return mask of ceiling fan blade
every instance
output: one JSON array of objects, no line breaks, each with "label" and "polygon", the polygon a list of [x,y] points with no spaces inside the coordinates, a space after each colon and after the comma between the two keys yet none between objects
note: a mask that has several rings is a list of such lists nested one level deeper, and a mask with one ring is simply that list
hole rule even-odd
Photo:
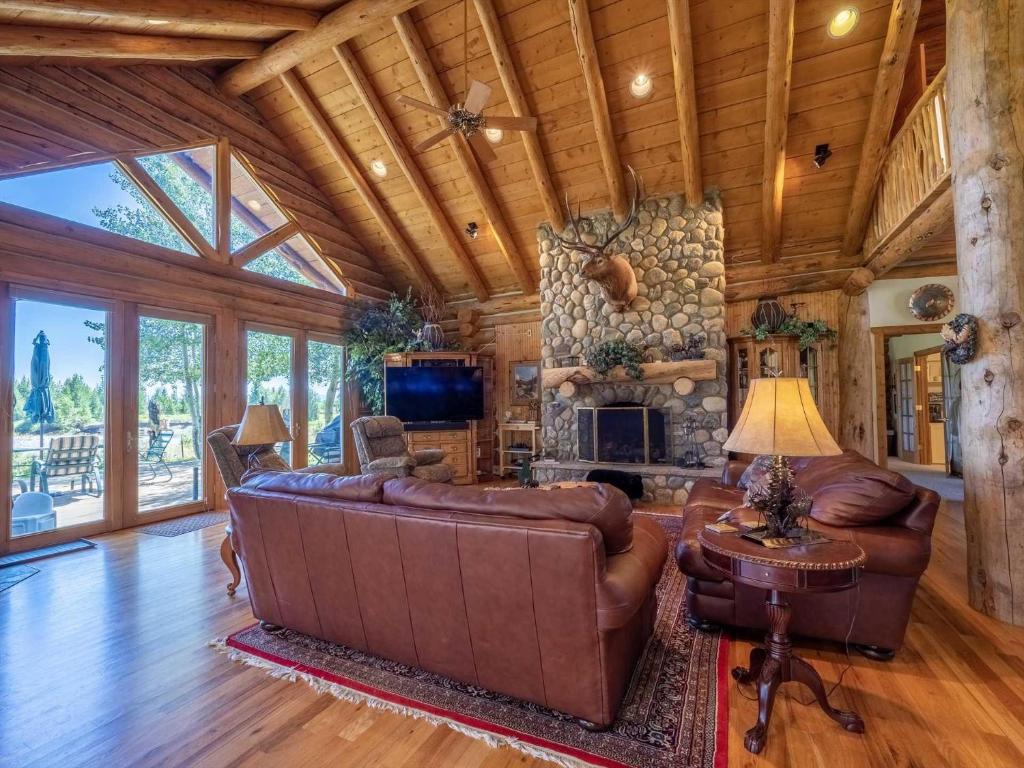
[{"label": "ceiling fan blade", "polygon": [[474,80],[471,84],[464,105],[464,109],[468,112],[475,114],[479,114],[485,107],[490,97],[492,90],[489,86],[479,81]]},{"label": "ceiling fan blade", "polygon": [[403,95],[399,95],[396,100],[401,104],[409,106],[441,116],[447,116],[447,110],[440,108],[428,103]]},{"label": "ceiling fan blade", "polygon": [[486,127],[506,130],[523,131],[536,131],[537,127],[537,118],[528,116],[520,117],[510,117],[488,116],[485,121]]},{"label": "ceiling fan blade", "polygon": [[453,128],[449,126],[432,135],[422,142],[415,146],[415,151],[422,152],[426,150],[445,139],[454,132]]},{"label": "ceiling fan blade", "polygon": [[478,132],[471,135],[468,140],[471,145],[474,149],[480,161],[486,163],[498,158],[496,154],[482,132]]}]

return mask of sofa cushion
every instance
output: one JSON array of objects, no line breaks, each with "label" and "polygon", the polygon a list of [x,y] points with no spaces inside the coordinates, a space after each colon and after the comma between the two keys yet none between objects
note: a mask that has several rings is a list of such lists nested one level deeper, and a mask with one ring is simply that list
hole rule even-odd
[{"label": "sofa cushion", "polygon": [[561,519],[594,525],[602,534],[606,552],[612,554],[628,551],[633,544],[632,506],[625,494],[610,485],[598,484],[591,486],[545,490],[512,488],[490,490],[477,486],[459,486],[431,483],[414,478],[402,478],[385,481],[383,498],[385,503],[427,509],[498,515],[530,519]]},{"label": "sofa cushion", "polygon": [[697,506],[710,507],[724,511],[742,505],[744,492],[708,478],[702,478],[696,481],[687,498],[686,509]]},{"label": "sofa cushion", "polygon": [[755,457],[751,463],[744,469],[736,485],[738,489],[746,490],[752,485],[759,483],[764,477],[771,466],[773,457],[769,455],[760,455]]},{"label": "sofa cushion", "polygon": [[244,478],[243,488],[282,493],[314,496],[356,502],[378,502],[382,501],[383,478],[375,475],[361,475],[345,477],[327,473],[319,473],[263,471],[258,473],[251,473]]},{"label": "sofa cushion", "polygon": [[854,452],[846,452],[842,456],[811,459],[796,475],[795,484],[812,497],[811,517],[822,523],[836,527],[873,525],[887,519],[901,511],[913,501],[915,494],[914,484],[906,477],[882,468]]}]

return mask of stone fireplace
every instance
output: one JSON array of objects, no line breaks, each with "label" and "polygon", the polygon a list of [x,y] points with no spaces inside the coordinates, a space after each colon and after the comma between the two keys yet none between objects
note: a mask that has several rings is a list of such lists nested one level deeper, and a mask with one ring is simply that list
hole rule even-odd
[{"label": "stone fireplace", "polygon": [[[623,339],[643,346],[649,362],[669,360],[672,348],[683,344],[688,336],[701,335],[707,338],[706,357],[718,366],[713,379],[693,382],[692,388],[674,388],[672,382],[612,381],[598,379],[573,388],[570,395],[552,387],[543,390],[542,439],[547,459],[534,465],[539,480],[580,479],[593,468],[618,468],[642,475],[647,499],[682,502],[696,477],[718,473],[725,460],[721,447],[727,436],[724,234],[721,201],[714,195],[696,207],[687,206],[679,195],[647,199],[643,204],[635,228],[620,237],[617,251],[629,260],[638,280],[638,297],[622,311],[615,311],[602,297],[600,287],[581,275],[581,255],[564,250],[545,228],[539,231],[541,273],[542,365],[546,369],[586,363],[587,352],[596,344],[609,339]],[[641,462],[608,460],[632,454],[631,449],[618,455],[593,443],[601,409],[612,406],[652,409],[662,415],[665,433],[661,456]],[[683,434],[688,420],[693,439],[699,446],[708,470],[683,469],[675,465],[685,450]],[[583,235],[601,237],[614,225],[610,213],[601,213],[582,223]],[[630,424],[625,407],[622,414],[607,413],[606,424]]]}]

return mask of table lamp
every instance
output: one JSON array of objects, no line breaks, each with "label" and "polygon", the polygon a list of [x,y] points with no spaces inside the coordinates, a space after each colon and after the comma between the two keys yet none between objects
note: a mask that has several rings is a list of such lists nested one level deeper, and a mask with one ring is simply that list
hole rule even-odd
[{"label": "table lamp", "polygon": [[274,404],[266,404],[263,400],[258,404],[247,404],[241,423],[232,442],[233,445],[254,448],[249,456],[249,469],[253,469],[252,462],[257,453],[256,448],[266,445],[271,445],[281,442],[291,442],[293,438],[283,418],[278,405]]},{"label": "table lamp", "polygon": [[792,535],[798,518],[809,511],[810,499],[793,485],[793,476],[786,458],[839,455],[843,452],[831,436],[818,411],[806,379],[769,377],[750,380],[750,388],[735,426],[723,446],[723,450],[772,456],[772,461],[763,481],[747,491],[747,502],[764,516],[767,528],[766,536],[772,538]]}]

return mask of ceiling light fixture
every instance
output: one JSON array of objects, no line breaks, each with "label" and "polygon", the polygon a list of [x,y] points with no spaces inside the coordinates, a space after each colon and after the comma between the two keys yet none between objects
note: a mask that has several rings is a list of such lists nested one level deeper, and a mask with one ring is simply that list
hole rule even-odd
[{"label": "ceiling light fixture", "polygon": [[379,159],[374,159],[370,164],[370,169],[377,177],[382,178],[386,177],[387,173],[387,167],[383,160]]},{"label": "ceiling light fixture", "polygon": [[147,19],[147,22],[151,25],[164,25],[170,23],[167,19]]},{"label": "ceiling light fixture", "polygon": [[484,131],[486,139],[493,144],[497,144],[501,142],[503,138],[503,133],[502,129],[496,128],[486,128]]},{"label": "ceiling light fixture", "polygon": [[813,161],[816,168],[821,168],[832,155],[829,145],[828,143],[816,145]]},{"label": "ceiling light fixture", "polygon": [[633,96],[638,99],[642,99],[648,97],[651,93],[653,89],[653,82],[650,76],[645,73],[638,73],[630,83],[630,91]]},{"label": "ceiling light fixture", "polygon": [[853,7],[845,7],[834,14],[828,23],[827,28],[828,35],[835,39],[844,37],[850,33],[857,26],[859,19],[859,11]]},{"label": "ceiling light fixture", "polygon": [[261,210],[262,204],[257,199],[251,199],[246,202],[247,207],[251,209],[252,211],[257,212]]},{"label": "ceiling light fixture", "polygon": [[470,221],[467,225],[465,232],[471,239],[476,239],[479,233],[479,227],[475,221]]}]

